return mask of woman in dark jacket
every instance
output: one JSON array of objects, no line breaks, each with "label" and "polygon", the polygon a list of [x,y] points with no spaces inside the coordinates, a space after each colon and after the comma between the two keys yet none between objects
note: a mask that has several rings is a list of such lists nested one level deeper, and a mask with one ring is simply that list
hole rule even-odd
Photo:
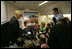
[{"label": "woman in dark jacket", "polygon": [[22,16],[23,14],[20,10],[16,10],[18,11],[15,11],[15,15],[12,17],[10,21],[2,25],[1,26],[1,47],[8,47],[10,44],[10,40],[12,43],[11,44],[17,43],[17,38],[20,36],[21,30],[19,27],[19,25],[18,18],[19,20]]},{"label": "woman in dark jacket", "polygon": [[15,15],[13,16],[9,22],[10,26],[10,31],[12,35],[11,36],[11,40],[14,44],[15,43],[17,42],[17,38],[20,37],[21,29],[20,30],[18,19],[20,19],[23,15],[22,11],[18,10],[16,12],[15,10]]}]

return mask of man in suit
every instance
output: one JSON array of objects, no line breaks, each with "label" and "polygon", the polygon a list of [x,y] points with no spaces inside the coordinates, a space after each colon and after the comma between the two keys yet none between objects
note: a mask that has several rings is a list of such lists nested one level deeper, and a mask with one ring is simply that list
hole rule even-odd
[{"label": "man in suit", "polygon": [[52,9],[54,16],[52,16],[56,18],[56,22],[57,21],[63,18],[63,14],[59,13],[59,12],[58,8],[54,8]]},{"label": "man in suit", "polygon": [[62,23],[60,23],[55,26],[51,28],[51,30],[48,41],[48,46],[49,44],[50,48],[71,48],[71,44],[70,44],[71,42],[70,38],[71,39],[70,33],[71,33],[70,27],[72,26],[69,24],[68,25],[65,19],[61,19],[61,20],[58,21],[60,22]]}]

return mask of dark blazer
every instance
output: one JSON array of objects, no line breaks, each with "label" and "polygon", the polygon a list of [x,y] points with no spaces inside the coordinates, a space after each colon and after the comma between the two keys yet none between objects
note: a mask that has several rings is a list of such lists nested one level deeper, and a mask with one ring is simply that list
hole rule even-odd
[{"label": "dark blazer", "polygon": [[48,40],[48,43],[51,48],[71,48],[71,43],[70,45],[71,41],[71,34],[70,36],[71,31],[70,26],[71,28],[70,24],[59,24],[51,28],[51,32]]},{"label": "dark blazer", "polygon": [[19,28],[19,23],[15,17],[12,17],[10,21],[5,23],[6,24],[1,25],[1,47],[8,46],[9,46],[11,40],[13,43],[17,43],[17,38],[21,36],[21,34],[20,34],[22,30]]},{"label": "dark blazer", "polygon": [[11,41],[11,34],[9,26],[9,22],[7,22],[1,25],[1,47],[8,46],[9,46],[9,42]]},{"label": "dark blazer", "polygon": [[21,35],[21,31],[22,31],[19,27],[19,23],[17,19],[14,17],[13,16],[9,22],[10,26],[9,25],[12,36],[12,40],[13,42],[17,42],[17,38]]}]

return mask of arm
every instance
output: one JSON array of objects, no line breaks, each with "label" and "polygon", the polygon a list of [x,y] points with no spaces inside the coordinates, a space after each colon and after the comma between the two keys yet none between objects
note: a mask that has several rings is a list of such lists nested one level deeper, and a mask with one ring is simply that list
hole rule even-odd
[{"label": "arm", "polygon": [[37,40],[39,40],[38,36],[36,35]]}]

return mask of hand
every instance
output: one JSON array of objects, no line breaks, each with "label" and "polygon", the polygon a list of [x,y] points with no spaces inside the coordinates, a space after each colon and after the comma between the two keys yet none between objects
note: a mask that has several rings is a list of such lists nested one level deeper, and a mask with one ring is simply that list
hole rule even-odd
[{"label": "hand", "polygon": [[20,43],[22,41],[21,38],[21,37],[17,38],[17,39]]},{"label": "hand", "polygon": [[50,29],[49,28],[48,33],[50,33]]},{"label": "hand", "polygon": [[42,32],[38,32],[41,34],[42,34]]},{"label": "hand", "polygon": [[48,33],[46,33],[46,36],[48,36]]},{"label": "hand", "polygon": [[26,34],[25,34],[26,36],[28,35]]},{"label": "hand", "polygon": [[23,29],[23,26],[20,26],[21,29]]}]

